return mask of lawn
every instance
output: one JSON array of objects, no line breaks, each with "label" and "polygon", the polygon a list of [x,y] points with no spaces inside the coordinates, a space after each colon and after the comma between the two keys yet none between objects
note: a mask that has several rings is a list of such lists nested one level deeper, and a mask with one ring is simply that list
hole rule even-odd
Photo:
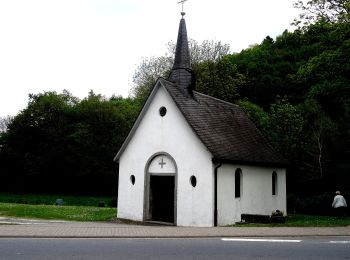
[{"label": "lawn", "polygon": [[103,201],[107,207],[114,202],[112,197],[102,197],[82,196],[78,196],[56,195],[34,194],[20,194],[0,193],[0,202],[7,203],[29,204],[32,205],[54,205],[57,199],[63,199],[65,206],[98,206],[99,202]]},{"label": "lawn", "polygon": [[289,215],[286,220],[286,223],[282,224],[254,224],[256,223],[248,224],[243,224],[235,225],[233,226],[240,227],[251,227],[249,226],[255,227],[259,226],[264,227],[323,227],[342,226],[346,226],[350,225],[350,217],[342,217],[340,218],[332,216],[305,215],[297,214],[295,215]]},{"label": "lawn", "polygon": [[[20,194],[0,193],[0,216],[19,217],[26,218],[48,219],[78,221],[107,221],[116,217],[116,208],[107,207],[115,202],[111,197],[102,197],[80,196],[54,195],[30,194]],[[56,206],[55,203],[57,199],[61,199],[65,202],[63,206]],[[97,207],[103,201],[106,207]]]},{"label": "lawn", "polygon": [[58,220],[81,221],[107,221],[111,220],[116,217],[116,208],[103,208],[87,206],[66,206],[44,205],[30,205],[26,204],[4,203],[0,203],[0,216],[17,217],[27,218],[44,219]]},{"label": "lawn", "polygon": [[339,218],[334,216],[328,216],[308,215],[292,215],[287,218],[287,219],[285,226],[302,226],[300,227],[307,226],[345,226],[350,225],[350,217],[343,217]]}]

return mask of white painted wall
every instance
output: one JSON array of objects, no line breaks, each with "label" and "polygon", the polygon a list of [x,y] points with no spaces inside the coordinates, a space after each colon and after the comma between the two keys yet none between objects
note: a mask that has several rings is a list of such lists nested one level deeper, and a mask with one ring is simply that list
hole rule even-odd
[{"label": "white painted wall", "polygon": [[[143,221],[145,177],[145,169],[147,161],[156,153],[165,152],[169,154],[175,161],[177,168],[177,226],[213,226],[213,207],[214,189],[213,185],[214,179],[212,169],[212,156],[190,127],[164,87],[160,86],[154,98],[137,129],[133,137],[120,157],[119,174],[118,217],[139,221]],[[197,185],[194,189],[190,183],[190,176],[195,175],[197,179]],[[167,113],[163,118],[159,114],[159,108],[163,106],[167,107]],[[130,176],[133,174],[136,178],[135,185],[130,184]]]},{"label": "white painted wall", "polygon": [[[236,222],[241,220],[241,213],[254,214],[270,215],[272,211],[277,209],[282,210],[286,215],[286,173],[284,168],[275,168],[251,166],[223,164],[218,170],[218,225],[224,225],[233,224]],[[242,175],[241,198],[235,198],[235,172],[238,167],[242,170]],[[277,191],[276,195],[272,195],[272,174],[275,170],[277,174]]]}]

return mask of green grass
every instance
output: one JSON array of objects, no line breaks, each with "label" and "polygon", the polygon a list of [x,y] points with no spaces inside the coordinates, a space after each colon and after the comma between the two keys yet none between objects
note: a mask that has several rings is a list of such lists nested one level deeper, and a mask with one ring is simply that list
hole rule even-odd
[{"label": "green grass", "polygon": [[54,195],[29,194],[20,194],[0,193],[0,202],[7,203],[17,203],[21,204],[40,205],[54,205],[57,198],[63,199],[65,206],[98,206],[99,201],[104,201],[106,206],[110,205],[112,197],[102,197],[80,196]]},{"label": "green grass", "polygon": [[346,226],[350,225],[350,217],[343,217],[341,218],[330,216],[304,215],[291,215],[286,218],[286,223],[282,224],[243,224],[235,225],[233,226],[256,227],[325,227],[342,226]]},{"label": "green grass", "polygon": [[111,220],[116,217],[116,208],[102,208],[86,206],[65,206],[43,205],[30,205],[24,204],[4,203],[0,203],[0,216],[16,217],[29,218],[58,220],[81,221],[107,221]]},{"label": "green grass", "polygon": [[326,226],[345,226],[350,225],[350,217],[342,217],[340,218],[332,216],[328,216],[306,215],[292,215],[287,218],[285,225],[286,226],[317,226],[315,227],[321,226],[319,227]]},{"label": "green grass", "polygon": [[[116,217],[116,208],[107,208],[113,199],[109,197],[73,196],[61,195],[23,194],[0,193],[0,216],[29,218],[46,219],[64,220],[77,221],[107,221]],[[57,198],[64,200],[64,206],[54,206]],[[106,208],[101,208],[97,207],[100,201],[104,201]]]}]

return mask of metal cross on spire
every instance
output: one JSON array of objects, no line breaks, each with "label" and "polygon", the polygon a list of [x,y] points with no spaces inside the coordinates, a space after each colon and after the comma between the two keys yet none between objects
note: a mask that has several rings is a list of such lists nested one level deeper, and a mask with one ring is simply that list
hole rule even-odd
[{"label": "metal cross on spire", "polygon": [[182,4],[182,13],[181,11],[182,18],[185,14],[184,9],[184,3],[189,0],[182,0],[177,3]]}]

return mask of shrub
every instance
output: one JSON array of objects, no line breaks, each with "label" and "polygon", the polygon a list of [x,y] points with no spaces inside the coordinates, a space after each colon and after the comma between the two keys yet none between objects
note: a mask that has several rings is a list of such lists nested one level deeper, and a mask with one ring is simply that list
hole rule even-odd
[{"label": "shrub", "polygon": [[109,207],[117,208],[117,197],[113,197],[115,198],[112,198],[109,204]]}]

